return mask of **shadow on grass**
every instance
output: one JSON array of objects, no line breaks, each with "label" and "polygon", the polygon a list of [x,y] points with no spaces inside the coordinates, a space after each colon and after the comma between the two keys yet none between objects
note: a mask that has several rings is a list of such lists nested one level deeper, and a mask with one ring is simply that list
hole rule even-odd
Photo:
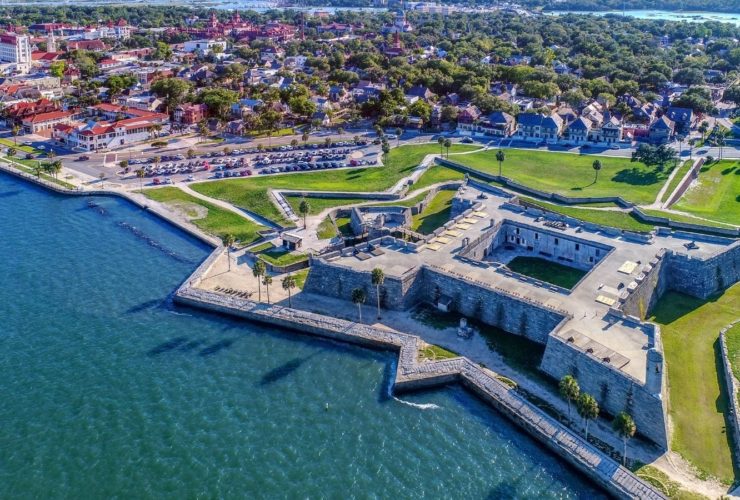
[{"label": "shadow on grass", "polygon": [[667,175],[663,172],[658,172],[656,169],[647,171],[636,168],[624,169],[616,173],[611,179],[614,182],[624,183],[632,185],[651,185],[659,182],[665,179]]},{"label": "shadow on grass", "polygon": [[[719,389],[719,395],[716,400],[715,405],[717,411],[722,413],[724,421],[724,427],[722,431],[725,435],[729,449],[734,451],[735,447],[733,432],[731,432],[732,426],[729,401],[730,396],[727,391],[727,382],[725,378],[723,362],[719,338],[718,336],[713,345],[715,361],[715,368]],[[737,485],[740,477],[740,462],[739,464],[735,453],[731,453],[734,480],[733,485]]]},{"label": "shadow on grass", "polygon": [[684,294],[677,292],[669,291],[664,294],[657,303],[651,312],[650,321],[666,325],[674,322],[684,316],[709,303],[715,302],[723,295],[724,291],[714,295],[706,299],[700,299]]}]

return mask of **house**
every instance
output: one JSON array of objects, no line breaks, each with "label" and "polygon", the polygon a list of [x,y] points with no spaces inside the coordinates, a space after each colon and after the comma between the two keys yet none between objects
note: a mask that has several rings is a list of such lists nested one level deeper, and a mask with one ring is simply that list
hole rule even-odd
[{"label": "house", "polygon": [[176,107],[173,113],[173,117],[176,122],[187,125],[192,125],[198,123],[207,117],[207,106],[204,104],[183,104]]},{"label": "house", "polygon": [[76,150],[93,151],[108,149],[151,140],[153,132],[161,123],[154,117],[134,117],[113,122],[103,121],[92,121],[85,123],[76,122],[55,125],[53,132],[54,139]]},{"label": "house", "polygon": [[410,88],[405,94],[407,99],[414,98],[421,99],[428,102],[433,99],[436,95],[427,87],[421,85],[417,85]]},{"label": "house", "polygon": [[692,109],[676,107],[670,106],[666,111],[665,116],[675,123],[675,133],[688,134],[693,127],[696,119]]},{"label": "house", "polygon": [[671,141],[675,132],[675,123],[665,115],[652,122],[648,130],[648,140],[653,143],[658,144],[664,144]]},{"label": "house", "polygon": [[282,242],[282,246],[286,249],[290,251],[294,251],[300,249],[302,245],[302,237],[298,235],[291,233],[287,232],[283,232],[281,236]]},{"label": "house", "polygon": [[238,117],[242,117],[247,114],[255,113],[259,107],[260,107],[264,104],[262,100],[258,99],[241,99],[236,103],[232,105],[231,111],[233,115]]},{"label": "house", "polygon": [[623,140],[623,130],[622,123],[608,112],[606,112],[602,121],[599,125],[592,128],[589,139],[593,142],[603,144],[613,144]]},{"label": "house", "polygon": [[510,114],[500,111],[495,111],[485,117],[480,117],[469,123],[467,123],[473,115],[469,114],[464,117],[462,123],[460,120],[460,114],[458,114],[458,130],[462,133],[469,132],[475,135],[482,135],[498,137],[510,137],[516,130],[516,120]]},{"label": "house", "polygon": [[550,116],[537,113],[522,113],[518,115],[517,132],[516,136],[524,140],[556,142],[563,131],[563,119],[553,112]]},{"label": "house", "polygon": [[68,51],[78,50],[82,50],[96,52],[102,52],[107,50],[107,46],[105,44],[102,40],[97,39],[95,40],[84,40],[68,41],[67,46]]},{"label": "house", "polygon": [[23,101],[8,105],[4,110],[4,119],[7,127],[11,128],[15,125],[22,125],[22,121],[26,118],[39,114],[47,113],[59,110],[59,104],[46,98],[43,98],[38,100],[29,102]]},{"label": "house", "polygon": [[579,117],[567,126],[567,137],[568,141],[577,144],[583,144],[588,142],[590,133],[593,126],[593,124],[589,118],[583,117]]},{"label": "house", "polygon": [[183,49],[185,53],[196,53],[204,55],[208,55],[215,50],[215,52],[223,53],[226,49],[227,46],[226,41],[222,40],[200,39],[202,40],[185,41]]}]

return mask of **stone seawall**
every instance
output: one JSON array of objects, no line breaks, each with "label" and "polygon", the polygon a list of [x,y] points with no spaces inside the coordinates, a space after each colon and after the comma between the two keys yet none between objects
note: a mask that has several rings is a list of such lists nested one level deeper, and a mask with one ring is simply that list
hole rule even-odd
[{"label": "stone seawall", "polygon": [[571,465],[617,498],[664,499],[663,495],[648,483],[639,478],[569,429],[546,414],[505,384],[497,380],[495,373],[481,368],[464,357],[432,362],[418,362],[419,337],[397,333],[365,325],[274,305],[258,304],[247,300],[184,286],[176,293],[175,300],[180,303],[301,332],[369,347],[400,352],[393,387],[394,391],[426,388],[458,381],[506,416]]},{"label": "stone seawall", "polygon": [[658,396],[649,393],[645,385],[607,364],[580,351],[556,335],[551,335],[548,341],[540,368],[549,375],[558,380],[567,375],[572,375],[577,379],[582,391],[589,393],[598,401],[600,407],[610,414],[615,415],[622,411],[627,411],[634,418],[638,433],[659,445],[664,449],[668,449],[669,442],[666,424],[666,410],[663,400]]},{"label": "stone seawall", "polygon": [[729,418],[732,429],[733,458],[736,464],[740,462],[740,404],[738,391],[740,391],[740,387],[732,369],[732,365],[726,343],[726,334],[735,324],[740,323],[740,318],[721,330],[719,338],[725,387],[727,392],[727,396],[729,401]]}]

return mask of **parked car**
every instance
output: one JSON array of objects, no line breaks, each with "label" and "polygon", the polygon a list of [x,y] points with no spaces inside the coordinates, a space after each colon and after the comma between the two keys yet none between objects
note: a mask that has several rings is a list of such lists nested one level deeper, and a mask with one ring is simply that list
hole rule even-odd
[{"label": "parked car", "polygon": [[90,159],[91,158],[87,155],[82,155],[77,158],[77,161],[86,161]]}]

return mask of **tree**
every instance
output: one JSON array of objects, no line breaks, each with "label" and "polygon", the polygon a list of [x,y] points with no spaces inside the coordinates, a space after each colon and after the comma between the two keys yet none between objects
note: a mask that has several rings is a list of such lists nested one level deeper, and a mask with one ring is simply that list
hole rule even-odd
[{"label": "tree", "polygon": [[282,288],[288,292],[289,303],[289,307],[292,307],[292,299],[291,290],[296,287],[296,282],[295,277],[289,274],[283,278],[282,283]]},{"label": "tree", "polygon": [[442,137],[440,136],[437,141],[440,146],[440,155],[443,155],[443,149],[445,140],[444,137]]},{"label": "tree", "polygon": [[310,211],[310,205],[306,199],[304,198],[303,197],[299,205],[298,210],[299,214],[303,217],[304,227],[305,230],[306,228],[306,218]]},{"label": "tree", "polygon": [[210,115],[221,121],[226,121],[231,111],[232,105],[236,103],[239,97],[237,92],[225,88],[215,87],[211,87],[202,90],[198,96],[198,101],[206,106]]},{"label": "tree", "polygon": [[126,171],[126,170],[128,167],[128,160],[122,160],[119,162],[119,166],[122,170]]},{"label": "tree", "polygon": [[223,240],[227,251],[227,255],[228,271],[232,270],[231,269],[231,255],[230,257],[231,248],[235,242],[235,238],[233,234],[226,234]]},{"label": "tree", "polygon": [[443,144],[446,150],[447,159],[448,157],[449,159],[449,150],[452,144],[451,140],[449,139],[445,139],[444,144]]},{"label": "tree", "polygon": [[612,424],[614,431],[622,438],[624,447],[623,458],[623,465],[626,465],[627,447],[627,441],[633,437],[636,432],[636,425],[632,417],[627,412],[620,412],[615,418]]},{"label": "tree", "polygon": [[570,418],[571,402],[577,399],[580,392],[580,388],[577,381],[573,376],[569,375],[565,375],[559,382],[559,391],[561,396],[567,401],[568,405],[568,414]]},{"label": "tree", "polygon": [[8,147],[7,155],[10,157],[14,156],[17,152],[16,148],[12,147],[10,147],[9,149]]},{"label": "tree", "polygon": [[387,155],[390,151],[390,147],[387,141],[385,140],[383,140],[381,148],[382,152]]},{"label": "tree", "polygon": [[101,183],[101,189],[104,189],[104,186],[105,174],[101,172],[98,177]]},{"label": "tree", "polygon": [[352,302],[358,306],[359,322],[362,322],[362,306],[366,300],[366,295],[365,291],[361,288],[356,288],[352,290],[351,295]]},{"label": "tree", "polygon": [[139,178],[140,182],[140,190],[143,190],[143,178],[145,177],[146,173],[144,169],[141,168],[136,170],[136,176]]},{"label": "tree", "polygon": [[593,396],[584,392],[580,394],[576,403],[578,414],[585,420],[585,425],[586,439],[588,439],[588,428],[590,420],[593,420],[597,418],[599,413],[599,407],[597,402]]},{"label": "tree", "polygon": [[60,78],[64,75],[66,64],[64,61],[56,61],[51,63],[49,69],[50,74],[55,77]]},{"label": "tree", "polygon": [[397,146],[400,146],[400,141],[403,130],[400,128],[396,128],[395,131],[395,133],[397,137]]},{"label": "tree", "polygon": [[371,281],[372,285],[376,287],[377,303],[377,318],[381,320],[380,309],[380,305],[381,301],[380,294],[380,288],[383,284],[385,280],[385,276],[383,270],[379,268],[374,268],[371,273]]},{"label": "tree", "polygon": [[169,112],[182,103],[190,91],[192,87],[188,81],[178,78],[165,78],[155,81],[150,88],[151,92],[164,99],[167,112]]},{"label": "tree", "polygon": [[727,130],[721,127],[714,132],[716,145],[719,147],[719,160],[723,159],[723,150],[726,144],[726,138],[728,134]]},{"label": "tree", "polygon": [[196,153],[194,149],[191,148],[190,150],[189,148],[186,154],[188,159],[192,159],[196,157]]},{"label": "tree", "polygon": [[634,152],[633,150],[631,161],[640,161],[646,165],[649,166],[657,165],[660,171],[668,163],[675,162],[677,158],[677,152],[672,148],[664,144],[656,147],[648,144],[641,144]]},{"label": "tree", "polygon": [[272,283],[274,279],[268,274],[266,272],[262,280],[262,284],[266,286],[267,303],[270,304],[269,287]]},{"label": "tree", "polygon": [[262,302],[261,301],[261,295],[260,278],[266,274],[266,265],[262,260],[258,258],[255,262],[252,269],[253,277],[257,278],[258,292],[258,301]]},{"label": "tree", "polygon": [[726,89],[723,94],[723,100],[726,101],[735,103],[736,105],[740,105],[740,84],[735,84],[737,85],[732,85]]},{"label": "tree", "polygon": [[505,154],[503,150],[498,150],[496,154],[496,160],[498,161],[499,165],[499,177],[503,176],[502,175],[502,164],[505,160]]},{"label": "tree", "polygon": [[156,48],[151,57],[154,60],[161,60],[168,61],[172,56],[173,52],[170,46],[164,42],[158,41],[156,45]]},{"label": "tree", "polygon": [[21,130],[21,128],[18,124],[14,124],[11,130],[11,132],[14,138],[14,144],[17,145],[17,137],[19,134]]},{"label": "tree", "polygon": [[54,177],[58,179],[58,175],[61,171],[63,165],[61,160],[57,160],[52,162],[49,164],[50,171],[54,176]]},{"label": "tree", "polygon": [[699,126],[698,130],[702,135],[702,142],[705,140],[707,131],[708,131],[709,127],[709,123],[706,121],[702,121]]},{"label": "tree", "polygon": [[309,138],[309,134],[306,132],[304,132],[301,137],[301,139],[304,144],[307,143],[307,142]]},{"label": "tree", "polygon": [[598,174],[602,167],[602,165],[601,161],[597,159],[592,164],[593,170],[594,168],[595,174],[594,183],[596,183],[598,178]]},{"label": "tree", "polygon": [[209,133],[209,129],[206,120],[201,120],[198,124],[198,134],[203,140],[207,137]]}]

